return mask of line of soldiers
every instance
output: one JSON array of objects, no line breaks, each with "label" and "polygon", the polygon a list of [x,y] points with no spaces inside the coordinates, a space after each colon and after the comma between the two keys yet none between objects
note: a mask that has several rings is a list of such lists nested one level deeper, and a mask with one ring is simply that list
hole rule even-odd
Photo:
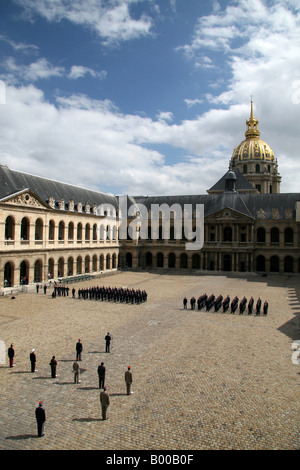
[{"label": "line of soldiers", "polygon": [[[254,300],[251,296],[247,306],[247,300],[244,296],[239,305],[239,299],[236,295],[231,302],[228,294],[224,300],[222,295],[218,295],[217,299],[213,293],[209,296],[205,293],[198,297],[197,302],[198,311],[206,308],[206,311],[210,311],[214,306],[214,311],[217,312],[223,307],[223,313],[227,312],[230,308],[230,311],[233,315],[239,307],[239,314],[243,314],[248,307],[248,315],[252,315],[254,306]],[[256,315],[261,315],[261,307],[265,316],[268,312],[268,302],[266,299],[263,305],[261,300],[259,297],[256,303]],[[192,297],[190,300],[191,309],[194,310],[195,309],[196,301],[195,297]],[[187,301],[186,296],[183,301],[184,308],[187,309]]]},{"label": "line of soldiers", "polygon": [[[145,290],[124,288],[110,287],[103,287],[95,286],[93,287],[82,288],[78,290],[78,299],[100,300],[104,302],[104,300],[116,302],[138,304],[147,301],[147,294]],[[74,298],[75,296],[75,292],[71,291]]]},{"label": "line of soldiers", "polygon": [[55,283],[54,288],[54,289],[52,293],[52,298],[54,298],[58,296],[62,296],[64,297],[69,295],[69,287],[62,285],[56,285]]}]

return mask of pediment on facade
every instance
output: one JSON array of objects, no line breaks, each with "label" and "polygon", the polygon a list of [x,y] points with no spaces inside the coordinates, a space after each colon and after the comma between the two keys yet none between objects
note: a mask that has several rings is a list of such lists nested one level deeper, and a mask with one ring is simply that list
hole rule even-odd
[{"label": "pediment on facade", "polygon": [[12,205],[22,207],[42,209],[50,209],[50,206],[46,203],[30,189],[25,189],[18,192],[7,196],[1,199],[0,202],[2,204]]},{"label": "pediment on facade", "polygon": [[253,218],[247,215],[228,207],[226,207],[213,213],[212,213],[205,217],[206,222],[207,221],[231,221],[238,222],[253,221]]}]

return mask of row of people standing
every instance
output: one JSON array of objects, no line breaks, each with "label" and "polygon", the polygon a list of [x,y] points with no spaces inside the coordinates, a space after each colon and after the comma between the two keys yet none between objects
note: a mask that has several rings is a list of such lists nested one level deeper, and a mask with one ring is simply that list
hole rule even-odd
[{"label": "row of people standing", "polygon": [[[210,311],[213,307],[215,312],[218,312],[223,307],[223,313],[227,312],[230,308],[230,313],[235,313],[239,306],[239,314],[243,314],[247,307],[249,316],[253,313],[254,305],[254,300],[252,295],[247,306],[247,300],[245,296],[244,296],[239,305],[239,299],[236,295],[231,301],[229,294],[224,300],[222,294],[217,297],[212,293],[209,297],[206,293],[199,296],[197,300],[194,296],[190,299],[190,306],[191,310],[195,310],[197,302],[197,306],[198,310],[206,309],[206,311]],[[263,304],[260,298],[258,298],[255,307],[256,311],[256,315],[261,315],[261,308],[264,315],[268,315],[268,309],[269,305],[266,299]],[[186,310],[189,302],[185,296],[183,300],[183,306]]]},{"label": "row of people standing", "polygon": [[[143,302],[147,301],[147,293],[145,290],[124,288],[97,286],[82,288],[78,290],[78,299],[100,300],[103,301],[105,300],[109,301],[125,303],[134,303],[139,304]],[[75,287],[72,290],[72,297],[75,298],[76,294]]]}]

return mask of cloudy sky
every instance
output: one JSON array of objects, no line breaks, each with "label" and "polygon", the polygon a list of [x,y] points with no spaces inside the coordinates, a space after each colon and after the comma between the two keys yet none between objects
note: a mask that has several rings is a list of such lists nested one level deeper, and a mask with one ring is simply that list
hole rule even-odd
[{"label": "cloudy sky", "polygon": [[260,137],[271,146],[278,160],[282,192],[300,192],[300,140],[299,133],[300,111],[300,0],[5,0],[0,1],[0,163],[12,168],[112,194],[147,195],[203,194],[227,171],[233,150],[245,137],[245,120],[249,118],[251,95],[254,102],[254,116],[259,119]]}]

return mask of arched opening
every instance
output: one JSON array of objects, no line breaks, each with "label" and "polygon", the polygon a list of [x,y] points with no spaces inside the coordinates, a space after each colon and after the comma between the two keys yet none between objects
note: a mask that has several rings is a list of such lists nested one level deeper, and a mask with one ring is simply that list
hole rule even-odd
[{"label": "arched opening", "polygon": [[72,222],[71,221],[68,225],[68,239],[69,241],[73,241],[74,239],[74,223]]},{"label": "arched opening", "polygon": [[77,226],[77,242],[81,242],[82,240],[82,224],[80,221]]},{"label": "arched opening", "polygon": [[54,260],[53,258],[49,258],[48,263],[48,279],[53,279],[54,277]]},{"label": "arched opening", "polygon": [[277,227],[273,227],[271,230],[271,243],[275,243],[278,244],[279,242],[279,229]]},{"label": "arched opening", "polygon": [[78,274],[82,274],[82,258],[83,257],[79,256],[77,258],[77,264],[76,262],[77,267],[76,272]]},{"label": "arched opening", "polygon": [[30,240],[29,239],[29,228],[30,226],[29,221],[27,217],[24,217],[21,222],[21,240],[26,241]]},{"label": "arched opening", "polygon": [[85,229],[85,241],[90,241],[90,224],[86,224]]},{"label": "arched opening", "polygon": [[157,255],[157,267],[163,267],[164,263],[164,257],[163,253],[159,252]]},{"label": "arched opening", "polygon": [[256,262],[256,270],[259,271],[265,271],[265,257],[263,255],[259,255],[258,257],[257,255]]},{"label": "arched opening", "polygon": [[152,254],[151,252],[147,252],[146,255],[145,263],[147,267],[151,267],[152,265]]},{"label": "arched opening", "polygon": [[259,227],[257,230],[257,242],[260,243],[265,243],[266,240],[265,235],[266,233],[264,228],[263,227]]},{"label": "arched opening", "polygon": [[13,217],[12,216],[8,216],[6,219],[5,224],[5,240],[7,241],[14,240],[15,238],[15,221]]},{"label": "arched opening", "polygon": [[223,270],[226,271],[231,271],[232,269],[232,258],[231,254],[224,254],[223,257]]},{"label": "arched opening", "polygon": [[43,281],[42,268],[43,268],[42,261],[37,259],[34,265],[34,282],[39,282]]},{"label": "arched opening", "polygon": [[97,226],[95,223],[93,226],[93,241],[97,241]]},{"label": "arched opening", "polygon": [[20,284],[23,285],[27,285],[29,281],[29,263],[25,260],[21,262],[20,267]]},{"label": "arched opening", "polygon": [[59,223],[58,230],[58,238],[60,241],[64,241],[65,237],[65,225],[64,221],[60,221]]},{"label": "arched opening", "polygon": [[58,277],[63,277],[64,275],[64,259],[62,256],[60,259],[59,257],[58,264]]},{"label": "arched opening", "polygon": [[126,267],[131,268],[132,266],[132,254],[130,253],[126,253]]},{"label": "arched opening", "polygon": [[90,257],[88,254],[85,258],[85,273],[89,273],[90,271]]},{"label": "arched opening", "polygon": [[97,255],[94,255],[92,259],[92,271],[95,272],[97,271],[98,264],[97,263]]},{"label": "arched opening", "polygon": [[193,254],[192,259],[192,269],[200,269],[200,255],[198,254]]},{"label": "arched opening", "polygon": [[49,241],[54,241],[55,231],[55,224],[53,220],[50,220],[49,223],[49,228],[48,233]]},{"label": "arched opening", "polygon": [[187,269],[188,262],[188,258],[186,253],[182,253],[180,256],[180,268],[185,269]]},{"label": "arched opening", "polygon": [[285,229],[284,236],[284,243],[287,244],[293,244],[293,229],[289,227]]},{"label": "arched opening", "polygon": [[104,255],[102,255],[104,254],[100,255],[100,270],[103,271],[104,269]]},{"label": "arched opening", "polygon": [[278,256],[275,255],[270,258],[270,272],[279,272],[279,260]]},{"label": "arched opening", "polygon": [[176,264],[176,257],[174,253],[170,253],[168,256],[168,267],[171,268],[175,268]]},{"label": "arched opening", "polygon": [[43,240],[43,222],[40,218],[36,220],[35,227],[35,240]]},{"label": "arched opening", "polygon": [[293,271],[293,261],[294,261],[292,257],[290,256],[286,256],[284,259],[284,272],[288,272],[292,273]]},{"label": "arched opening", "polygon": [[73,257],[69,257],[68,260],[67,264],[68,276],[72,276],[74,272],[74,261]]},{"label": "arched opening", "polygon": [[9,262],[7,262],[4,267],[4,273],[3,286],[6,287],[10,287],[14,286],[14,267],[13,263]]}]

